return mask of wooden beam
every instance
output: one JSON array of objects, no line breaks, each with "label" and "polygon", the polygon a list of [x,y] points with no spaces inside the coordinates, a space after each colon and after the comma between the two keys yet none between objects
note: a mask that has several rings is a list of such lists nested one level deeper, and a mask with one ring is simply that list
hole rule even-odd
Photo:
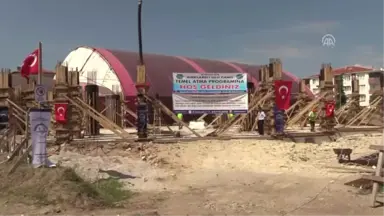
[{"label": "wooden beam", "polygon": [[384,182],[384,178],[380,176],[370,175],[362,175],[363,180],[364,179],[373,181],[379,183],[383,184]]},{"label": "wooden beam", "polygon": [[274,92],[272,91],[271,91],[267,93],[258,101],[250,108],[249,108],[247,113],[245,114],[240,114],[231,119],[224,127],[219,130],[217,130],[210,134],[211,135],[219,135],[219,136],[224,133],[230,128],[234,125],[246,118],[248,114],[259,107],[259,104],[263,102],[269,98],[273,96]]},{"label": "wooden beam", "polygon": [[371,107],[375,107],[381,102],[382,98],[383,97],[377,97],[374,101],[373,100],[371,104],[370,102],[370,105],[361,110],[356,116],[349,121],[348,121],[346,125],[351,125],[353,124],[368,112],[370,111]]},{"label": "wooden beam", "polygon": [[312,101],[306,106],[298,113],[294,116],[286,123],[286,127],[291,126],[296,123],[308,113],[310,109],[311,109],[322,99],[329,93],[327,92],[322,92],[317,98]]},{"label": "wooden beam", "polygon": [[[101,114],[96,110],[92,107],[86,103],[81,99],[77,97],[75,97],[75,99],[78,105],[83,108],[84,112],[88,114],[93,113],[94,116],[97,116],[98,119],[102,120],[107,124],[108,124],[110,128],[112,128],[117,131],[118,131],[123,134],[128,135],[130,136],[131,135],[122,128],[112,121],[105,116]],[[66,97],[74,102],[76,102],[75,101],[66,96]],[[100,121],[99,123],[101,123]]]},{"label": "wooden beam", "polygon": [[201,121],[209,114],[204,114],[198,118],[197,121]]},{"label": "wooden beam", "polygon": [[384,145],[371,145],[370,144],[369,149],[380,151],[384,151]]},{"label": "wooden beam", "polygon": [[145,98],[152,103],[152,104],[157,103],[162,111],[167,115],[170,117],[176,122],[182,125],[190,131],[195,135],[198,137],[202,137],[201,135],[192,129],[184,122],[178,119],[176,115],[170,110],[159,100],[151,97],[147,95],[144,95]]},{"label": "wooden beam", "polygon": [[114,127],[112,125],[110,120],[106,121],[102,118],[101,118],[89,109],[87,110],[81,105],[77,103],[77,102],[66,96],[65,96],[67,100],[77,107],[85,113],[93,118],[97,121],[105,128],[110,130],[117,135],[124,139],[124,138],[128,138],[126,136],[127,133],[130,137],[130,135],[128,132],[122,133]]},{"label": "wooden beam", "polygon": [[16,147],[7,160],[7,162],[11,161],[19,152],[22,148],[24,145],[25,147],[25,143],[28,142],[28,139],[24,137],[20,144]]},{"label": "wooden beam", "polygon": [[219,119],[223,116],[222,115],[221,113],[220,115],[218,115],[208,124],[206,128],[208,128],[212,125]]},{"label": "wooden beam", "polygon": [[372,190],[371,201],[371,207],[375,207],[376,203],[376,199],[379,188],[379,183],[383,184],[383,178],[381,175],[381,169],[383,166],[383,156],[384,152],[382,151],[379,152],[378,161],[376,167],[374,181]]}]

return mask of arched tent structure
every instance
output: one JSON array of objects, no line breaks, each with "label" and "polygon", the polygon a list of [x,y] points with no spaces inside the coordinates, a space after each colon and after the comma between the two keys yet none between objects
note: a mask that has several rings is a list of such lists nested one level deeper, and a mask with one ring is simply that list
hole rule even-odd
[{"label": "arched tent structure", "polygon": [[[132,98],[136,96],[135,82],[136,78],[136,69],[138,61],[138,54],[135,52],[112,50],[103,48],[85,47],[78,47],[69,53],[63,63],[71,69],[77,68],[80,72],[80,82],[85,83],[89,82],[88,74],[93,71],[96,76],[91,82],[96,82],[96,84],[111,90],[119,89],[126,98]],[[153,95],[157,93],[161,98],[168,97],[170,98],[172,94],[172,72],[186,72],[207,73],[211,72],[222,73],[248,73],[248,77],[249,81],[257,85],[259,77],[258,72],[259,66],[224,61],[190,58],[179,56],[170,56],[154,54],[144,54],[144,58],[146,67],[147,80],[150,85],[149,94]],[[288,72],[283,72],[283,80],[293,80],[293,93],[297,92],[299,87],[299,79],[295,76]],[[307,93],[312,94],[309,89]]]}]

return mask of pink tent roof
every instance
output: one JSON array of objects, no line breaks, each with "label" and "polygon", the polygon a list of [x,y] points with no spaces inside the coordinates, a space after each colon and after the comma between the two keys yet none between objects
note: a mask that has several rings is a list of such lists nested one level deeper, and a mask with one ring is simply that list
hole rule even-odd
[{"label": "pink tent roof", "polygon": [[[224,61],[190,58],[179,56],[172,56],[144,53],[144,59],[146,68],[147,80],[150,84],[149,93],[153,95],[156,93],[163,97],[172,95],[172,73],[177,72],[186,72],[207,73],[211,72],[222,73],[248,73],[248,80],[256,85],[257,85],[259,77],[258,72],[260,66],[256,65],[251,65]],[[120,81],[125,96],[135,96],[136,94],[135,82],[136,78],[136,68],[139,61],[139,57],[137,52],[103,49],[105,48],[90,48],[92,49],[101,55],[115,72]],[[293,93],[297,92],[299,88],[299,78],[288,72],[283,72],[283,80],[293,80]],[[307,89],[308,94],[312,95],[311,91]]]}]

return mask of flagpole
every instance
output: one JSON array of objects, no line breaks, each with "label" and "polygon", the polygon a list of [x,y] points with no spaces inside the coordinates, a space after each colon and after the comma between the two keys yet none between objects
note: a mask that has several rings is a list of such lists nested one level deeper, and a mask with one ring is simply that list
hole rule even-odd
[{"label": "flagpole", "polygon": [[43,43],[39,42],[38,51],[38,84],[40,85],[42,84],[43,76],[42,60],[42,44]]},{"label": "flagpole", "polygon": [[[39,42],[38,49],[38,85],[44,84],[43,83],[43,69],[42,64],[43,66],[42,61],[42,42]],[[38,108],[41,108],[41,104],[39,102],[38,104]]]}]

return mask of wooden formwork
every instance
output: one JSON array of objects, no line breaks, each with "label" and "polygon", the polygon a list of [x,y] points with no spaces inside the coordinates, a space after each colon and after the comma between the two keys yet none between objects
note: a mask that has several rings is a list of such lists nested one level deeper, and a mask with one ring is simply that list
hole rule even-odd
[{"label": "wooden formwork", "polygon": [[[300,80],[299,87],[299,92],[296,98],[295,97],[296,101],[286,110],[286,121],[284,122],[289,122],[293,116],[297,115],[301,110],[305,109],[306,106],[313,100],[308,94],[306,91],[306,84],[307,80]],[[298,122],[302,122],[300,124],[301,128],[302,128],[306,125],[307,119],[306,115],[301,115],[301,116],[298,120]]]},{"label": "wooden formwork", "polygon": [[349,97],[347,103],[345,104],[337,110],[335,114],[339,124],[346,124],[349,120],[354,118],[361,111],[360,102],[359,83],[359,79],[353,79],[352,82],[352,93]]},{"label": "wooden formwork", "polygon": [[[275,129],[274,122],[274,108],[275,104],[274,85],[274,81],[282,79],[282,63],[280,59],[271,58],[269,64],[262,66],[259,70],[259,77],[260,79],[258,91],[254,92],[250,97],[249,109],[247,114],[243,114],[239,119],[240,123],[240,127],[242,131],[254,131],[257,126],[257,113],[261,108],[266,114],[265,130],[267,134],[273,134]],[[225,133],[226,129],[225,130],[219,133]]]},{"label": "wooden formwork", "polygon": [[318,113],[318,121],[322,130],[328,131],[332,130],[336,124],[335,118],[330,118],[325,116],[325,111],[327,103],[335,101],[335,96],[334,89],[332,68],[330,64],[323,64],[321,69],[319,78],[320,82],[320,94],[318,95],[311,101],[305,100],[306,101],[301,103],[301,108],[298,104],[299,108],[295,115],[289,117],[285,127],[291,127],[294,125],[298,124],[302,127],[304,126],[308,118],[308,114],[313,108],[317,107]]},{"label": "wooden formwork", "polygon": [[320,91],[325,94],[323,98],[320,101],[319,108],[320,106],[319,113],[319,121],[321,129],[325,130],[326,131],[332,131],[337,124],[335,118],[330,118],[326,116],[326,105],[329,103],[334,103],[336,102],[335,97],[334,85],[333,80],[333,75],[332,68],[330,64],[323,64],[321,69],[320,72]]},{"label": "wooden formwork", "polygon": [[[360,103],[359,82],[354,75],[351,76],[353,77],[352,84],[352,93],[349,98],[346,104],[339,109],[336,113],[337,118],[340,124],[346,126],[354,126],[369,125],[373,121],[373,125],[378,126],[382,126],[383,124],[382,118],[383,112],[383,108],[382,104],[383,100],[383,91],[381,90],[373,92],[370,97],[371,99],[369,105],[365,107],[361,107]],[[381,89],[383,89],[383,75],[381,72],[380,76],[380,80]]]},{"label": "wooden formwork", "polygon": [[9,126],[15,125],[17,119],[15,119],[13,114],[14,112],[8,101],[13,98],[14,95],[12,89],[12,78],[10,69],[1,69],[0,74],[0,107],[9,109],[8,110],[8,126],[6,130],[4,132],[2,136],[3,136],[1,145],[2,145],[1,149],[5,151],[9,152],[13,150],[15,146],[15,138],[17,131],[15,127],[10,128]]},{"label": "wooden formwork", "polygon": [[257,102],[259,107],[257,107],[251,111],[248,111],[247,115],[240,121],[240,129],[243,131],[253,131],[256,129],[257,123],[257,114],[259,110],[259,108],[264,108],[262,107],[264,104],[265,100],[259,103],[258,103],[263,96],[269,91],[271,90],[269,84],[268,86],[269,72],[269,66],[267,65],[263,65],[259,70],[259,76],[260,78],[258,90],[250,94],[249,103],[249,107],[253,107]]},{"label": "wooden formwork", "polygon": [[122,108],[120,96],[119,94],[111,94],[113,95],[108,95],[104,97],[105,99],[104,105],[105,105],[104,109],[99,113],[103,114],[109,119],[121,127],[123,127],[122,114]]},{"label": "wooden formwork", "polygon": [[55,121],[54,125],[55,129],[55,135],[56,143],[60,144],[68,142],[74,138],[81,138],[82,124],[82,117],[83,113],[75,105],[71,104],[68,98],[73,98],[81,96],[79,81],[79,71],[68,71],[67,67],[60,64],[56,65],[56,77],[54,87],[54,103],[63,104],[67,104],[67,123],[59,123]]},{"label": "wooden formwork", "polygon": [[[7,128],[2,130],[2,135],[0,139],[0,148],[1,152],[7,152],[8,156],[6,162],[10,162],[14,159],[17,158],[16,162],[11,168],[10,172],[14,170],[20,162],[27,154],[32,146],[28,144],[29,137],[28,126],[28,119],[27,112],[19,105],[22,101],[22,95],[20,91],[14,89],[12,85],[12,77],[10,69],[1,69],[0,74],[0,107],[4,108],[8,110],[8,121]],[[25,135],[18,140],[17,136],[21,131]]]}]

